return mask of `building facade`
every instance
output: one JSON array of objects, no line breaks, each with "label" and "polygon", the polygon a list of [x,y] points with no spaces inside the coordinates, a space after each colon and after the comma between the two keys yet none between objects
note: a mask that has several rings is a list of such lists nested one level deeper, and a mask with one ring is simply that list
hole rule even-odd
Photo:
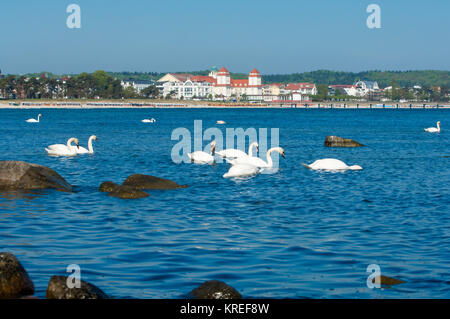
[{"label": "building facade", "polygon": [[258,70],[254,69],[249,73],[248,79],[232,79],[228,70],[223,66],[219,71],[212,70],[208,76],[196,76],[188,74],[167,74],[159,80],[157,86],[164,97],[170,97],[180,99],[209,98],[227,100],[239,100],[243,99],[256,100],[263,100],[261,75]]}]

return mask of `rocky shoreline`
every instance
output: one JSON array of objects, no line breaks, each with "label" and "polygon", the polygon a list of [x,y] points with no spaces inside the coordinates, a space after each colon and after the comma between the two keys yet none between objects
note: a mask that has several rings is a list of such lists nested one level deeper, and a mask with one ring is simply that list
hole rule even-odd
[{"label": "rocky shoreline", "polygon": [[[35,287],[29,275],[20,262],[13,254],[6,252],[0,252],[0,299],[40,299],[35,296]],[[45,299],[75,299],[79,300],[86,299],[114,299],[101,289],[93,284],[79,279],[79,285],[74,284],[74,279],[69,276],[52,276],[49,281],[46,291]],[[232,287],[221,281],[211,280],[203,283],[198,287],[194,289],[186,295],[187,299],[241,299],[242,295]]]}]

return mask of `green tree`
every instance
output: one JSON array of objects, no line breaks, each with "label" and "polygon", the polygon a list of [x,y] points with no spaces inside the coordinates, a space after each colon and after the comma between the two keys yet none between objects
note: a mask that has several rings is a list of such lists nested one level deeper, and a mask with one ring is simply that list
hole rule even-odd
[{"label": "green tree", "polygon": [[154,85],[151,85],[141,91],[141,95],[146,98],[158,98],[160,93],[158,88]]}]

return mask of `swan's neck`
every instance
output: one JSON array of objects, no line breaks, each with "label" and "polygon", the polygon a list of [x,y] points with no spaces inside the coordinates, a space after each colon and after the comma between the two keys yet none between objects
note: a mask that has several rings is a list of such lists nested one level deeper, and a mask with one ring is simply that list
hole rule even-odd
[{"label": "swan's neck", "polygon": [[438,122],[437,126],[437,130],[440,131],[440,124]]},{"label": "swan's neck", "polygon": [[92,141],[93,143],[93,137],[91,137],[90,139],[89,137],[88,146],[89,153],[94,153],[93,146]]},{"label": "swan's neck", "polygon": [[273,161],[271,155],[274,150],[275,149],[270,149],[267,153],[266,158],[267,156],[267,159],[268,167],[271,168],[273,167]]},{"label": "swan's neck", "polygon": [[37,120],[37,122],[40,122],[40,115],[38,115]]},{"label": "swan's neck", "polygon": [[72,147],[71,142],[72,144],[73,139],[69,139],[67,143],[68,150],[69,149],[73,148]]}]

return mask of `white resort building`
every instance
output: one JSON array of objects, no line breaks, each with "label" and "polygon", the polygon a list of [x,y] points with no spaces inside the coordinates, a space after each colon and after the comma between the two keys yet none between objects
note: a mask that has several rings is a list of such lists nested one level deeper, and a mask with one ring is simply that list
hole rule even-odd
[{"label": "white resort building", "polygon": [[249,73],[248,79],[232,79],[228,70],[224,66],[218,71],[212,70],[208,76],[196,76],[188,74],[175,74],[169,73],[162,77],[157,83],[158,88],[164,97],[168,96],[179,99],[211,98],[225,100],[238,100],[243,99],[263,101],[261,74],[258,70],[254,69]]},{"label": "white resort building", "polygon": [[376,81],[358,81],[351,85],[329,85],[329,95],[334,95],[337,93],[350,96],[372,98],[377,97],[380,93],[380,89]]},{"label": "white resort building", "polygon": [[131,86],[132,87],[139,93],[144,89],[150,86],[155,84],[154,82],[150,81],[136,81],[132,80],[128,81],[124,80],[125,81],[121,81],[121,86],[124,88]]},{"label": "white resort building", "polygon": [[255,68],[249,74],[247,79],[234,79],[230,76],[230,72],[223,66],[219,71],[213,70],[206,76],[197,76],[190,74],[168,73],[158,80],[157,85],[162,96],[178,99],[202,99],[229,100],[238,101],[242,100],[266,102],[291,101],[309,101],[308,96],[318,94],[316,84],[310,83],[288,83],[290,84],[276,83],[263,85],[260,72]]}]

